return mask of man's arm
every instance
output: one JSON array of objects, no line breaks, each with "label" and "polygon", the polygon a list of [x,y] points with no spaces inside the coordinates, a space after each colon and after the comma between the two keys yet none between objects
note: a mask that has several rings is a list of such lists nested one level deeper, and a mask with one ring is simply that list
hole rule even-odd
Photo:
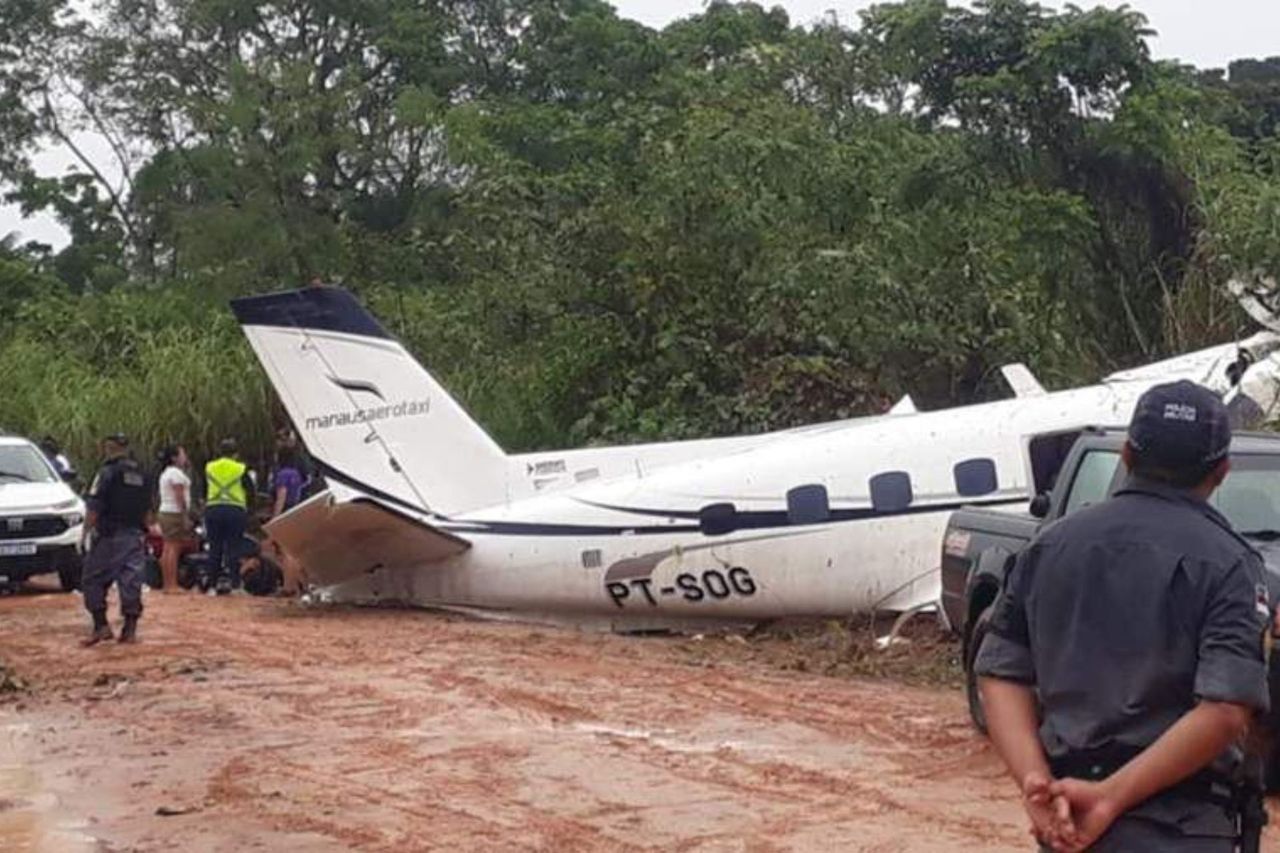
[{"label": "man's arm", "polygon": [[1071,828],[1069,809],[1064,799],[1052,797],[1050,768],[1038,735],[1038,709],[1034,691],[1035,675],[1025,603],[1026,595],[1030,588],[1037,550],[1034,546],[1022,553],[1005,578],[1001,591],[994,604],[988,633],[974,660],[974,667],[993,745],[1018,786],[1033,834],[1042,844],[1060,844],[1065,831]]},{"label": "man's arm", "polygon": [[1103,782],[1120,813],[1127,811],[1154,795],[1184,780],[1211,763],[1246,732],[1253,710],[1246,706],[1228,702],[1202,701],[1192,710],[1183,716],[1154,743]]},{"label": "man's arm", "polygon": [[1004,579],[1000,593],[993,604],[988,633],[974,658],[974,670],[979,679],[980,692],[992,742],[1014,777],[1021,786],[1028,772],[1048,772],[1048,764],[1037,734],[1038,726],[1036,702],[1032,686],[1036,681],[1025,602],[1034,566],[1035,546],[1022,552]]},{"label": "man's arm", "polygon": [[100,470],[95,476],[91,484],[85,501],[86,507],[86,514],[81,539],[81,549],[84,550],[91,532],[96,530],[101,510],[102,497],[105,492],[109,475],[105,470]]},{"label": "man's arm", "polygon": [[1208,765],[1245,733],[1253,711],[1247,706],[1225,702],[1203,701],[1182,717],[1149,747],[1105,780],[1092,782],[1069,778],[1053,782],[1049,790],[1054,797],[1065,799],[1070,805],[1073,824],[1063,829],[1060,838],[1061,849],[1074,853],[1085,850],[1105,832],[1118,817],[1153,796],[1182,781]]},{"label": "man's arm", "polygon": [[1024,786],[1029,777],[1050,778],[1050,769],[1038,733],[1039,724],[1035,694],[1030,686],[994,677],[980,677],[979,686],[992,744],[1019,786]]}]

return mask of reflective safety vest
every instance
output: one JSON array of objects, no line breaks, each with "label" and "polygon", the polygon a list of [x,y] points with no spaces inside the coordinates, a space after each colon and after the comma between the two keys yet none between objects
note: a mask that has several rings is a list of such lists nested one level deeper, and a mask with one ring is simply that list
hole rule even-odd
[{"label": "reflective safety vest", "polygon": [[206,465],[207,493],[207,506],[226,505],[247,509],[247,499],[242,479],[247,469],[246,465],[234,459],[223,457],[210,462]]}]

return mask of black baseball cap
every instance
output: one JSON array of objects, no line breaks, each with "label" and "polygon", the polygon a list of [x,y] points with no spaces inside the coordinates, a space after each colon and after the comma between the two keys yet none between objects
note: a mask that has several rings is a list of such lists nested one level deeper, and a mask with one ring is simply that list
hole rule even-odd
[{"label": "black baseball cap", "polygon": [[1127,443],[1149,463],[1174,470],[1196,468],[1216,463],[1228,455],[1231,437],[1231,428],[1226,408],[1219,396],[1203,386],[1186,380],[1151,387],[1139,399],[1128,429]]},{"label": "black baseball cap", "polygon": [[126,447],[130,444],[128,438],[125,434],[118,432],[114,433],[111,433],[104,436],[103,441],[114,443],[122,447]]}]

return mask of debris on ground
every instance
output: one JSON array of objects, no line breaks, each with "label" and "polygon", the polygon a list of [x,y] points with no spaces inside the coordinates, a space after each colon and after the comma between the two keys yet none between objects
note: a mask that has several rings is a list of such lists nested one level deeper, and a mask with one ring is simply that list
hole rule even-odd
[{"label": "debris on ground", "polygon": [[783,670],[817,673],[831,676],[887,679],[911,685],[959,689],[964,682],[958,643],[944,632],[934,620],[921,617],[906,623],[891,644],[881,642],[893,624],[888,616],[876,619],[864,617],[854,619],[782,623],[762,628],[748,635],[728,634],[723,645],[709,647],[697,642],[701,635],[678,639],[677,643],[692,662],[736,660],[769,665]]},{"label": "debris on ground", "polygon": [[178,816],[192,814],[200,811],[199,807],[193,806],[166,806],[162,805],[155,810],[155,815],[163,817]]},{"label": "debris on ground", "polygon": [[0,662],[0,699],[7,697],[11,698],[28,692],[30,688],[29,684],[4,664]]}]

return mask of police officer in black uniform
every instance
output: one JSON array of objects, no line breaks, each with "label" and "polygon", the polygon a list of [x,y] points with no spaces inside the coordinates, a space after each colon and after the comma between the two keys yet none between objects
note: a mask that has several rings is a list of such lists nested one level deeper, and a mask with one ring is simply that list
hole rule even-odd
[{"label": "police officer in black uniform", "polygon": [[1263,642],[1269,619],[1261,559],[1206,500],[1227,475],[1230,434],[1227,412],[1216,394],[1184,380],[1152,388],[1139,399],[1122,456],[1129,477],[1113,498],[1078,512],[1044,529],[1017,560],[995,605],[989,633],[975,660],[992,740],[1021,789],[1034,832],[1046,846],[1068,851],[1233,851],[1242,838],[1238,777],[1242,759],[1239,744],[1254,712],[1268,708]]},{"label": "police officer in black uniform", "polygon": [[93,540],[85,560],[82,586],[85,606],[93,618],[93,630],[85,645],[94,645],[113,637],[107,618],[107,591],[113,582],[117,586],[124,623],[119,639],[122,643],[136,642],[137,623],[142,613],[142,588],[145,572],[143,537],[150,511],[150,491],[146,476],[136,461],[128,457],[128,442],[125,436],[115,433],[103,440],[104,464],[95,477],[89,493],[86,531],[93,531]]}]

